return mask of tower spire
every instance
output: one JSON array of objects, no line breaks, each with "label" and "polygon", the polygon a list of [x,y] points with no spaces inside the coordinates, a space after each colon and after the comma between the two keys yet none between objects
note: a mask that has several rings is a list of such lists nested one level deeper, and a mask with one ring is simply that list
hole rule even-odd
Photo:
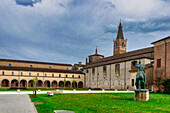
[{"label": "tower spire", "polygon": [[114,41],[114,45],[113,54],[116,55],[124,53],[126,53],[126,44],[127,40],[124,40],[124,38],[122,28],[121,21],[120,19],[119,28],[118,26],[118,31],[116,40],[112,40]]},{"label": "tower spire", "polygon": [[119,24],[117,36],[116,40],[119,39],[124,39],[122,28],[121,22],[121,18],[120,20],[120,24]]}]

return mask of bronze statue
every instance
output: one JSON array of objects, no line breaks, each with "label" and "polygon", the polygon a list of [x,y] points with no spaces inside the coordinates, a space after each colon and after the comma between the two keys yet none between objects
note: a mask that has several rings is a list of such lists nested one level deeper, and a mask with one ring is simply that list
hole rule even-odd
[{"label": "bronze statue", "polygon": [[146,85],[146,76],[144,72],[145,65],[141,64],[141,61],[138,62],[140,63],[136,66],[138,69],[138,73],[136,75],[136,83],[135,84],[137,89],[145,89]]}]

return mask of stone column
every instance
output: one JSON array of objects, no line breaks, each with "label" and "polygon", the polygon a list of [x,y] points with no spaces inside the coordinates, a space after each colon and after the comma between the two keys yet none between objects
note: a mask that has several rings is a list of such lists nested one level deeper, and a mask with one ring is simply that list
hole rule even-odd
[{"label": "stone column", "polygon": [[26,83],[26,88],[28,88],[29,82],[30,81],[26,82],[27,84]]},{"label": "stone column", "polygon": [[52,82],[50,82],[50,88],[54,88],[52,86]]},{"label": "stone column", "polygon": [[9,81],[9,89],[11,86],[11,81]]}]

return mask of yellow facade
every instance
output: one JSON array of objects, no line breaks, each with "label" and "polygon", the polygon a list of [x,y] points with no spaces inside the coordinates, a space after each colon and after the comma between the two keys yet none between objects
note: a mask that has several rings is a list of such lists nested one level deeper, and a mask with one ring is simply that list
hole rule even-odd
[{"label": "yellow facade", "polygon": [[[69,87],[70,88],[73,86],[72,83],[73,80],[77,80],[76,81],[75,87],[79,88],[83,88],[84,86],[84,75],[83,73],[79,71],[75,71],[71,70],[72,68],[72,66],[63,64],[55,64],[57,65],[38,63],[32,63],[34,62],[28,63],[22,62],[22,61],[18,63],[16,62],[0,61],[0,87],[20,88],[33,87],[33,78],[38,77],[38,80],[37,87],[48,87],[53,88],[60,87],[64,87],[64,80],[66,80],[66,82],[65,87]],[[49,67],[49,66],[51,66],[50,70]],[[32,67],[29,66],[32,65]]]}]

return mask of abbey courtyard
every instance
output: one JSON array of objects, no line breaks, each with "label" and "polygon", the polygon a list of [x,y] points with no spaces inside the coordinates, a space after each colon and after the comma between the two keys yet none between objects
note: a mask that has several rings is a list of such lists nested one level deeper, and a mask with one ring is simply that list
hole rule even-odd
[{"label": "abbey courtyard", "polygon": [[[85,57],[86,62],[84,65],[80,62],[75,65],[50,62],[29,61],[9,59],[0,59],[0,101],[1,99],[0,108],[0,113],[21,113],[25,111],[31,113],[57,113],[62,112],[69,113],[80,112],[78,113],[91,112],[142,112],[170,112],[169,105],[169,94],[158,94],[161,93],[169,93],[169,88],[165,89],[162,84],[162,82],[170,77],[170,35],[159,40],[150,43],[154,46],[133,51],[127,52],[127,41],[129,40],[124,38],[122,23],[120,22],[118,27],[117,36],[113,40],[113,55],[108,57],[100,54],[98,48],[95,49],[94,54]],[[139,74],[144,75],[144,89],[141,83],[141,89],[139,89],[137,78]],[[143,65],[144,71],[139,72],[139,64]],[[129,108],[133,102],[134,106]],[[137,94],[139,90],[142,94]],[[34,81],[36,77],[37,82]],[[158,91],[159,93],[153,93]]]},{"label": "abbey courtyard", "polygon": [[[93,55],[89,55],[86,59],[85,65],[80,62],[77,64],[72,65],[68,63],[69,64],[54,63],[48,62],[26,61],[21,60],[5,59],[0,59],[0,88],[29,88],[33,87],[33,78],[38,77],[37,87],[42,88],[61,88],[65,87],[70,88],[82,88],[89,89],[87,88],[98,89],[127,89],[132,91],[136,88],[135,84],[137,71],[136,65],[140,62],[146,66],[145,70],[147,81],[147,86],[150,91],[157,91],[158,87],[154,84],[154,80],[156,80],[158,75],[155,72],[163,70],[163,72],[161,76],[161,80],[165,79],[170,77],[170,36],[165,37],[160,40],[151,43],[153,47],[146,48],[128,52],[126,51],[128,47],[127,45],[128,37],[125,40],[122,28],[122,23],[120,22],[118,27],[117,36],[113,38],[113,55],[108,57],[104,57],[104,55],[99,54],[97,47]],[[73,85],[73,81],[75,81],[75,85]]]}]

